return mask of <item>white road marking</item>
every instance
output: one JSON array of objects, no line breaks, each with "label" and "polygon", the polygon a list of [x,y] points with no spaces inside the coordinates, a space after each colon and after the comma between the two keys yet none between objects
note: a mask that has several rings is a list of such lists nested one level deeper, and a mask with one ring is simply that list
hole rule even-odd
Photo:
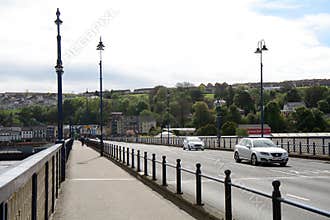
[{"label": "white road marking", "polygon": [[310,201],[310,199],[298,196],[291,194],[286,194],[286,196],[294,198],[305,201]]},{"label": "white road marking", "polygon": [[234,178],[232,176],[232,181],[239,180],[265,180],[282,179],[297,179],[301,178],[314,179],[314,178],[319,179],[323,179],[323,178],[327,179],[330,177],[328,176],[275,176],[271,177],[250,177]]},{"label": "white road marking", "polygon": [[137,179],[131,178],[73,178],[69,180],[76,181],[132,181]]}]

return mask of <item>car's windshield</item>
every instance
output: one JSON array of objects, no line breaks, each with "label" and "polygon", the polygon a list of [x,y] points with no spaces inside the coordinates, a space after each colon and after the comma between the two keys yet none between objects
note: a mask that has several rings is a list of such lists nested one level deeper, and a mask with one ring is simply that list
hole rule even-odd
[{"label": "car's windshield", "polygon": [[253,147],[277,147],[271,140],[265,139],[261,139],[263,140],[253,140]]},{"label": "car's windshield", "polygon": [[187,137],[187,140],[192,141],[201,141],[200,138],[196,137]]}]

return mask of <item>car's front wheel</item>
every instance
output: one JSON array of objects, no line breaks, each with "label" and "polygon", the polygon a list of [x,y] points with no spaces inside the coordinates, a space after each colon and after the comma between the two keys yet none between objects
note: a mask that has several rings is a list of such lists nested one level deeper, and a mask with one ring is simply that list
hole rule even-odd
[{"label": "car's front wheel", "polygon": [[241,162],[241,159],[239,158],[239,154],[240,153],[236,152],[235,151],[234,158],[237,163]]},{"label": "car's front wheel", "polygon": [[255,166],[259,165],[258,164],[257,158],[255,154],[252,154],[251,159],[251,164]]},{"label": "car's front wheel", "polygon": [[287,164],[287,162],[284,162],[280,163],[280,166],[285,167]]}]

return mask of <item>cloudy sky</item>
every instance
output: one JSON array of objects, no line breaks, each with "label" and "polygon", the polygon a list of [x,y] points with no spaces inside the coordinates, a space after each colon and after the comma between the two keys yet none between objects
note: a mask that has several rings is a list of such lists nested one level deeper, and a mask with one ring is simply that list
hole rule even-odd
[{"label": "cloudy sky", "polygon": [[64,72],[63,79],[63,92],[79,92],[98,89],[98,54],[96,48],[100,34],[106,47],[103,55],[104,63],[104,89],[130,89],[146,87],[153,87],[157,85],[174,86],[178,82],[187,81],[196,84],[222,82],[232,83],[260,81],[259,55],[253,53],[259,40],[264,39],[269,50],[264,55],[264,81],[278,81],[311,78],[330,78],[330,0],[235,0],[231,1],[213,0],[97,0],[90,1],[71,0],[0,0],[0,25],[1,29],[0,40],[0,92],[21,91],[56,92],[57,88],[54,66],[56,62],[56,25],[54,24],[56,8],[60,8],[63,24],[61,28]]}]

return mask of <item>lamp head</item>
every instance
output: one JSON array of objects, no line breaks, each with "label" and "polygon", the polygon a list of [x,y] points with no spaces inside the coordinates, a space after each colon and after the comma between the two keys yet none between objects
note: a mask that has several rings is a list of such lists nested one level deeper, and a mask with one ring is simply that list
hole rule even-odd
[{"label": "lamp head", "polygon": [[259,47],[258,47],[254,53],[255,53],[258,54],[256,53],[261,53],[261,51]]},{"label": "lamp head", "polygon": [[268,51],[268,50],[265,44],[264,44],[261,50],[264,51]]},{"label": "lamp head", "polygon": [[104,50],[104,46],[105,47],[101,39],[101,38],[100,36],[100,41],[98,45],[97,46],[97,50],[101,50],[99,51]]}]

